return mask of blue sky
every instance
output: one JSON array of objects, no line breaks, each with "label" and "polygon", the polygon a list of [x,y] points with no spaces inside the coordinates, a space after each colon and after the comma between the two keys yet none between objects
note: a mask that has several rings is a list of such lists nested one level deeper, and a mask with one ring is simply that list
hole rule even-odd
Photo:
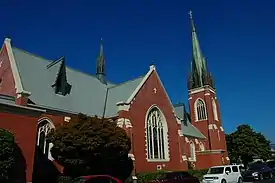
[{"label": "blue sky", "polygon": [[232,132],[238,124],[248,123],[256,130],[262,132],[275,143],[275,136],[273,132],[275,127],[275,82],[274,78],[275,60],[275,33],[275,13],[274,9],[275,3],[270,0],[250,0],[234,1],[216,0],[209,1],[199,0],[194,1],[176,0],[122,0],[118,1],[110,0],[70,1],[56,1],[48,0],[43,3],[31,0],[27,1],[14,0],[12,1],[2,1],[0,10],[1,20],[0,36],[3,41],[6,36],[11,37],[13,45],[52,60],[65,54],[67,64],[82,71],[95,74],[95,62],[99,49],[100,38],[103,37],[107,68],[107,76],[109,80],[117,83],[137,77],[146,73],[150,64],[154,63],[160,76],[173,103],[181,101],[187,103],[186,74],[190,70],[191,52],[190,26],[188,16],[188,10],[192,9],[195,22],[202,50],[207,59],[208,65],[215,79],[217,94],[221,107],[223,124],[226,132]]}]

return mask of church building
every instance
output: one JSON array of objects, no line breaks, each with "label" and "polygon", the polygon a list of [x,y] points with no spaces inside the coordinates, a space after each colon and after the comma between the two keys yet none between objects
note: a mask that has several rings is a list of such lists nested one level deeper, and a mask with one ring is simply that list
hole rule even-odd
[{"label": "church building", "polygon": [[[26,176],[27,182],[32,182],[33,176],[39,167],[36,162],[37,149],[43,154],[47,161],[55,165],[62,171],[51,156],[50,150],[55,142],[47,143],[46,137],[50,130],[60,123],[69,123],[72,116],[79,113],[108,118],[126,131],[132,141],[132,149],[129,155],[134,160],[135,173],[146,172],[152,172],[158,170],[186,170],[191,167],[195,169],[202,169],[217,165],[229,164],[229,160],[226,148],[225,135],[221,120],[220,108],[213,79],[207,67],[206,61],[202,53],[191,13],[190,14],[192,37],[192,56],[191,71],[187,79],[188,83],[188,106],[182,103],[173,105],[154,65],[150,66],[146,75],[118,84],[113,83],[106,77],[105,68],[106,68],[102,41],[100,47],[100,52],[97,60],[95,76],[74,69],[67,66],[65,57],[63,56],[56,60],[49,60],[33,54],[13,46],[10,38],[5,38],[0,53],[0,128],[6,129],[12,132],[15,136],[16,141],[21,150],[26,163]],[[189,106],[189,113],[186,111]]]}]

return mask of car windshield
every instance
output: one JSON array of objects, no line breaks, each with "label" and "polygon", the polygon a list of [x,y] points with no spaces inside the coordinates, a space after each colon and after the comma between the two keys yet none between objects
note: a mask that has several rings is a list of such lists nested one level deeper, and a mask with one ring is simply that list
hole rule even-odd
[{"label": "car windshield", "polygon": [[268,167],[264,164],[254,164],[250,166],[249,169],[250,170],[260,170],[264,168],[267,169],[269,169],[269,167]]},{"label": "car windshield", "polygon": [[214,168],[210,168],[208,171],[208,174],[222,174],[224,171],[224,167],[212,167]]},{"label": "car windshield", "polygon": [[267,162],[267,165],[272,168],[275,167],[275,161],[271,161]]}]

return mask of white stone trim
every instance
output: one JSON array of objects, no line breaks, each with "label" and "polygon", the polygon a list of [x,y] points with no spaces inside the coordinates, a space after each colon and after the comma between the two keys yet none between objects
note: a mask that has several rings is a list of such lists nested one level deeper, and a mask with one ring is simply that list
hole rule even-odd
[{"label": "white stone trim", "polygon": [[188,143],[189,143],[189,140],[186,136],[185,138],[185,142]]},{"label": "white stone trim", "polygon": [[179,136],[183,136],[182,132],[180,131],[182,130],[178,130],[178,134]]},{"label": "white stone trim", "polygon": [[133,127],[131,123],[130,119],[124,118],[119,118],[117,121],[117,126],[121,128],[123,128],[123,126],[124,124],[126,128],[132,128]]},{"label": "white stone trim", "polygon": [[72,117],[66,116],[64,118],[65,123],[66,122],[70,122],[71,118]]},{"label": "white stone trim", "polygon": [[187,161],[187,156],[186,155],[182,155],[182,159],[183,161]]},{"label": "white stone trim", "polygon": [[[207,107],[205,101],[201,98],[197,98],[195,102],[194,103],[194,107],[193,105],[195,112],[195,122],[204,121],[208,119]],[[202,100],[200,101],[202,101],[204,106],[205,114],[206,119],[198,120],[198,116],[197,105],[198,101]]]},{"label": "white stone trim", "polygon": [[199,143],[197,138],[196,140],[195,138],[195,143],[198,144]]},{"label": "white stone trim", "polygon": [[[43,117],[39,119],[38,122],[38,127],[39,125],[39,124],[45,121],[49,124],[50,128],[51,129],[55,129],[55,125],[53,123],[50,119],[46,117]],[[55,159],[52,156],[50,151],[51,149],[54,145],[51,141],[49,144],[49,148],[47,156],[50,161],[52,161]],[[39,131],[36,131],[37,137],[36,145],[38,146],[39,144],[40,131],[39,133],[40,128],[38,129],[37,130]],[[45,140],[44,144],[45,143],[44,149],[45,151],[46,143],[47,143]],[[45,133],[45,139],[46,137],[47,133],[46,135]],[[44,151],[43,153],[45,153]]]},{"label": "white stone trim", "polygon": [[213,124],[214,129],[217,130],[218,129],[216,124]]},{"label": "white stone trim", "polygon": [[133,127],[131,123],[130,119],[125,118],[125,122],[124,120],[125,126],[127,128],[132,128]]},{"label": "white stone trim", "polygon": [[213,124],[209,124],[208,127],[209,130],[212,130],[213,128]]},{"label": "white stone trim", "polygon": [[125,103],[122,101],[116,103],[118,111],[122,111],[121,110],[125,111],[129,111],[130,105],[130,104]]},{"label": "white stone trim", "polygon": [[134,154],[130,153],[128,155],[129,159],[130,158],[134,161],[135,161],[135,157]]},{"label": "white stone trim", "polygon": [[195,89],[192,89],[188,91],[189,94],[193,94],[198,93],[203,91],[208,90],[212,92],[214,95],[216,93],[211,87],[207,86],[203,86]]},{"label": "white stone trim", "polygon": [[[145,142],[146,154],[146,158],[147,162],[169,162],[170,160],[169,142],[169,138],[168,131],[169,131],[167,121],[164,115],[164,114],[160,108],[155,104],[153,104],[147,111],[145,117]],[[153,108],[155,108],[159,111],[163,121],[163,125],[164,143],[164,150],[165,159],[149,159],[148,152],[147,135],[147,120],[148,116]]]},{"label": "white stone trim", "polygon": [[193,97],[189,97],[188,100],[191,100],[192,98]]},{"label": "white stone trim", "polygon": [[221,126],[220,125],[220,130],[223,131],[224,131],[223,127]]},{"label": "white stone trim", "polygon": [[175,115],[177,123],[177,124],[181,124],[181,120],[176,116],[176,113]]},{"label": "white stone trim", "polygon": [[228,161],[231,159],[227,156],[226,159]]},{"label": "white stone trim", "polygon": [[24,91],[23,87],[19,73],[15,60],[12,49],[11,44],[11,39],[7,38],[5,38],[4,43],[7,51],[9,62],[10,60],[10,64],[14,80],[15,84],[16,92],[18,94],[24,94],[31,95],[31,92],[25,91]]},{"label": "white stone trim", "polygon": [[145,83],[152,73],[154,70],[155,72],[155,67],[156,66],[152,65],[151,64],[150,69],[140,83],[137,87],[133,92],[129,98],[127,99],[126,103],[131,103],[134,98],[140,90]]},{"label": "white stone trim", "polygon": [[209,93],[205,93],[205,96],[209,96],[211,94]]},{"label": "white stone trim", "polygon": [[211,100],[212,104],[213,116],[215,121],[219,121],[219,120],[218,117],[219,119],[218,115],[216,102],[214,98],[212,96]]}]

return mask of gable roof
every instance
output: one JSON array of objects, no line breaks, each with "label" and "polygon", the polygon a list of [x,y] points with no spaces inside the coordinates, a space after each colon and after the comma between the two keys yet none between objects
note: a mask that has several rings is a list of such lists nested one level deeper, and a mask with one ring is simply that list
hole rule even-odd
[{"label": "gable roof", "polygon": [[[66,73],[68,82],[72,85],[70,94],[66,96],[55,94],[54,89],[52,86],[56,80],[57,75],[60,67],[60,61],[49,67],[46,66],[54,62],[32,54],[12,46],[12,50],[21,80],[24,90],[32,92],[29,99],[34,103],[42,107],[48,108],[53,108],[59,110],[71,111],[75,113],[82,113],[90,115],[95,115],[102,116],[106,106],[106,111],[105,116],[116,115],[117,112],[116,103],[122,100],[126,100],[130,96],[141,80],[141,77],[131,81],[126,82],[122,84],[116,85],[110,83],[102,84],[96,77],[73,69],[66,66]],[[107,102],[105,107],[105,100],[108,96]]]},{"label": "gable roof", "polygon": [[186,112],[185,105],[182,103],[178,104],[175,104],[174,107],[175,112],[177,117],[178,117],[181,122],[181,131],[182,135],[187,136],[196,137],[194,138],[199,138],[203,139],[206,138],[196,127],[192,125],[189,114]]}]

